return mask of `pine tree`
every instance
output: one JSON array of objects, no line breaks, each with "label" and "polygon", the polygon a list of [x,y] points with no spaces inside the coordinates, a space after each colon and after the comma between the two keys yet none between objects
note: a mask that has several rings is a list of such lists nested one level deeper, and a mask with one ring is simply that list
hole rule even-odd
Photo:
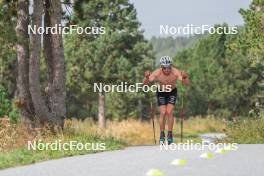
[{"label": "pine tree", "polygon": [[[136,11],[133,5],[126,0],[117,1],[113,0],[106,0],[84,1],[80,0],[75,2],[74,7],[74,14],[71,24],[73,23],[83,27],[93,26],[96,27],[105,27],[105,34],[99,35],[74,35],[66,37],[66,52],[68,69],[73,70],[67,75],[68,91],[72,91],[77,87],[81,94],[87,96],[86,102],[94,102],[94,98],[98,96],[99,102],[98,109],[99,123],[100,127],[105,127],[104,106],[105,102],[104,93],[100,93],[95,96],[92,89],[93,83],[116,84],[122,82],[135,83],[142,80],[143,74],[143,70],[148,67],[153,67],[153,62],[151,48],[144,39],[142,31],[139,30],[140,24],[137,19],[136,15]],[[120,98],[111,99],[111,103],[107,105],[114,105],[117,100],[121,101],[117,106],[123,103],[124,112],[128,111],[128,103],[126,97],[128,94],[126,96],[116,95]],[[76,94],[74,99],[80,95]],[[108,113],[113,114],[110,109]],[[68,92],[71,97],[72,92]],[[85,105],[90,103],[81,103]],[[125,116],[126,112],[121,114]]]},{"label": "pine tree", "polygon": [[252,103],[254,108],[258,111],[262,111],[257,115],[264,114],[264,31],[264,1],[260,0],[254,0],[251,4],[249,9],[241,9],[240,12],[245,22],[245,29],[239,40],[238,45],[239,50],[249,59],[250,63],[251,72],[256,75],[254,86],[251,90],[253,94],[253,99]]},{"label": "pine tree", "polygon": [[5,1],[0,1],[0,44],[1,42],[0,49],[0,86],[3,86],[8,92],[7,91],[8,95],[9,98],[13,97],[15,93],[16,83],[16,78],[15,74],[16,70],[15,68],[16,64],[16,56],[15,49],[16,36],[13,34],[15,33],[16,17],[17,12],[16,9],[16,3],[12,1],[13,2]]}]

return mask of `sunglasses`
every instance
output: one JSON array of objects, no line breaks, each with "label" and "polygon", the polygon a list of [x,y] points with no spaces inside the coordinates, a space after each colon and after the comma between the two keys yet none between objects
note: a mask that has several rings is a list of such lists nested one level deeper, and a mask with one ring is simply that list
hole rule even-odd
[{"label": "sunglasses", "polygon": [[171,70],[171,66],[167,67],[162,67],[163,70]]}]

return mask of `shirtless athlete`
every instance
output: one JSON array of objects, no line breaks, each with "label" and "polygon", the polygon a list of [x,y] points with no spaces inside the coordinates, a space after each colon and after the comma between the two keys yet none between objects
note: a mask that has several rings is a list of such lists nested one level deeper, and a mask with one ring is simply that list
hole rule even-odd
[{"label": "shirtless athlete", "polygon": [[168,133],[167,138],[169,146],[173,141],[172,134],[174,120],[173,115],[173,111],[176,101],[177,94],[176,81],[179,80],[185,85],[188,84],[187,74],[183,71],[181,71],[173,67],[172,68],[171,60],[169,56],[163,56],[160,60],[160,65],[162,67],[158,69],[151,73],[150,71],[146,71],[145,73],[145,77],[143,83],[145,84],[149,84],[149,83],[154,81],[158,81],[160,87],[169,85],[171,86],[171,90],[172,91],[168,92],[157,90],[157,102],[160,109],[160,116],[159,120],[160,128],[160,144],[164,144],[165,140],[165,132],[164,134],[165,126],[165,121],[164,119],[166,115],[168,119]]}]

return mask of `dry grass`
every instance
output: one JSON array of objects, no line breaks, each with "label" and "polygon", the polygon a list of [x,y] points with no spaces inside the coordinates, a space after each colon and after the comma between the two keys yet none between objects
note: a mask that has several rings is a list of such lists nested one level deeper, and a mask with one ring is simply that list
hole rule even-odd
[{"label": "dry grass", "polygon": [[[71,119],[73,120],[66,120],[65,125],[68,130],[73,131],[77,130],[88,134],[95,134],[106,137],[113,137],[117,139],[125,142],[130,145],[137,145],[152,144],[153,142],[153,131],[152,124],[148,122],[142,122],[138,120],[131,119],[120,121],[107,121],[107,127],[105,130],[101,130],[97,128],[97,123],[94,122],[90,120],[79,121],[75,119]],[[155,123],[156,135],[159,132],[157,120]]]},{"label": "dry grass", "polygon": [[[99,152],[98,150],[79,150],[75,149],[71,150],[44,150],[40,149],[34,150],[28,149],[28,142],[39,141],[40,139],[42,143],[50,143],[55,141],[60,140],[61,143],[73,141],[77,141],[84,144],[89,143],[105,143],[106,151],[121,149],[125,147],[125,144],[112,138],[104,138],[95,134],[89,133],[83,129],[91,129],[93,128],[83,126],[79,127],[78,125],[82,124],[81,122],[73,121],[66,121],[65,128],[62,132],[53,128],[45,127],[37,129],[29,129],[21,123],[17,124],[13,124],[6,118],[0,118],[0,169],[20,165],[30,164],[35,162],[58,158],[77,155],[81,155],[90,153]],[[87,125],[87,122],[82,125]]]},{"label": "dry grass", "polygon": [[[65,121],[65,125],[64,132],[55,134],[51,132],[48,128],[44,128],[34,129],[29,130],[22,124],[11,124],[7,118],[0,118],[0,151],[7,151],[11,149],[15,149],[26,145],[28,141],[32,141],[40,139],[46,141],[51,141],[57,138],[61,139],[63,141],[66,136],[70,136],[79,133],[94,136],[92,135],[96,135],[101,137],[112,138],[123,141],[129,145],[148,145],[154,143],[152,122],[142,122],[138,120],[132,119],[125,120],[121,121],[107,121],[107,128],[104,130],[99,130],[97,127],[97,123],[91,120],[86,120],[82,121],[74,119]],[[225,130],[226,126],[224,122],[213,117],[209,116],[204,118],[200,117],[194,117],[184,121],[184,135],[186,139],[197,138],[198,133],[213,132],[221,132]],[[174,132],[175,142],[179,141],[180,127],[180,123],[177,121],[174,126]],[[159,119],[155,118],[155,127],[156,141],[159,137],[159,127],[158,120]]]},{"label": "dry grass", "polygon": [[120,140],[124,141],[129,144],[135,140],[135,137],[141,137],[139,129],[140,130],[144,129],[144,131],[148,131],[147,128],[143,128],[148,126],[148,124],[146,123],[142,123],[138,121],[134,120],[127,120],[119,122],[112,121],[108,121],[106,130],[101,130],[97,128],[97,123],[93,122],[94,121],[88,120],[81,121],[74,119],[70,120],[66,120],[65,122],[65,126],[69,131],[70,134],[71,132],[76,131],[88,134],[94,134],[99,135],[105,137],[113,137]]},{"label": "dry grass", "polygon": [[[97,128],[97,123],[88,119],[83,121],[74,119],[68,120],[65,121],[65,127],[63,132],[55,134],[51,132],[48,128],[30,129],[32,130],[27,129],[23,124],[13,124],[9,122],[8,118],[0,118],[0,152],[13,150],[27,145],[27,142],[37,140],[51,141],[58,138],[62,141],[67,138],[71,138],[79,134],[83,134],[86,136],[97,136],[102,139],[116,139],[124,142],[129,145],[148,145],[153,144],[153,130],[151,121],[143,122],[134,119],[130,119],[121,121],[107,121],[107,127],[104,131]],[[254,121],[249,121],[243,122],[230,126],[226,121],[210,116],[204,117],[198,116],[196,117],[192,117],[184,121],[184,136],[185,140],[189,139],[198,140],[198,134],[210,132],[225,132],[233,139],[241,143],[245,142],[249,143],[255,140],[258,135],[261,140],[256,141],[263,141],[263,135],[256,130],[263,129],[263,119],[258,120],[262,122]],[[173,131],[175,142],[179,142],[180,134],[180,121],[177,119],[174,126],[174,131]],[[159,128],[158,119],[155,117],[155,127],[156,141],[159,137]]]},{"label": "dry grass", "polygon": [[[142,122],[138,120],[132,119],[120,121],[107,121],[107,128],[103,131],[97,129],[97,124],[90,120],[79,121],[77,120],[67,120],[65,123],[65,128],[71,131],[77,130],[85,133],[92,134],[96,134],[102,136],[109,137],[113,137],[117,139],[125,142],[129,145],[149,145],[154,143],[153,131],[152,122]],[[199,133],[214,132],[221,132],[225,131],[226,127],[226,123],[211,116],[203,117],[199,116],[197,117],[193,117],[185,121],[184,122],[184,135],[185,139],[197,139]],[[174,126],[175,143],[179,141],[180,127],[180,123],[177,121]],[[159,137],[159,127],[158,120],[159,119],[155,118],[155,127],[156,141]]]},{"label": "dry grass", "polygon": [[[185,121],[184,122],[184,131],[188,133],[197,133],[214,132],[224,132],[226,129],[226,125],[225,120],[218,119],[213,116],[208,116],[204,117],[200,116],[195,116],[197,117],[192,117]],[[180,130],[178,127],[175,131],[180,132]]]},{"label": "dry grass", "polygon": [[[130,120],[126,120],[119,122],[109,122],[107,123],[108,127],[106,131],[105,130],[106,135],[112,135],[117,138],[123,141],[124,141],[130,145],[140,145],[153,144],[153,130],[152,123],[148,122],[142,122],[137,120],[129,119]],[[156,139],[159,132],[159,127],[157,121],[155,123],[155,127]]]},{"label": "dry grass", "polygon": [[41,139],[42,140],[49,141],[55,138],[55,137],[59,137],[63,139],[63,134],[59,133],[54,134],[50,131],[48,127],[42,128],[29,129],[24,125],[21,123],[16,124],[10,123],[10,120],[6,117],[4,118],[0,118],[0,152],[4,152],[17,149],[26,145],[27,145],[28,141],[32,141]]},{"label": "dry grass", "polygon": [[0,118],[0,151],[5,151],[11,148],[13,149],[16,148],[23,146],[28,140],[34,139],[33,135],[29,134],[23,125],[21,125],[11,124],[7,118]]},{"label": "dry grass", "polygon": [[227,135],[228,137],[227,141],[229,142],[233,142],[247,144],[256,144],[258,143],[263,144],[264,142],[264,119],[263,117],[259,119],[248,119],[242,120],[230,125],[230,126],[227,131]]},{"label": "dry grass", "polygon": [[[56,134],[47,128],[35,129],[30,130],[22,124],[11,124],[7,118],[0,118],[0,169],[14,166],[27,164],[50,159],[90,153],[94,151],[36,151],[27,150],[26,146],[29,141],[40,140],[47,142],[51,142],[58,139],[65,141],[77,140],[84,143],[91,142],[105,142],[107,146],[108,150],[113,150],[120,149],[126,146],[123,142],[129,145],[144,145],[153,144],[153,135],[152,122],[142,122],[137,120],[131,119],[120,121],[108,121],[106,130],[98,130],[97,123],[91,120],[82,121],[74,119],[65,121],[65,127],[63,132],[59,132]],[[199,142],[198,133],[217,132],[226,132],[229,137],[229,141],[241,143],[263,143],[264,139],[263,131],[264,127],[263,118],[258,120],[246,120],[239,122],[229,124],[223,120],[217,119],[211,116],[205,117],[194,117],[190,118],[184,122],[184,141],[192,139],[195,142]],[[178,120],[174,127],[174,136],[175,142],[180,142],[180,124]],[[159,128],[158,121],[156,118],[155,123],[156,140],[159,138]]]}]

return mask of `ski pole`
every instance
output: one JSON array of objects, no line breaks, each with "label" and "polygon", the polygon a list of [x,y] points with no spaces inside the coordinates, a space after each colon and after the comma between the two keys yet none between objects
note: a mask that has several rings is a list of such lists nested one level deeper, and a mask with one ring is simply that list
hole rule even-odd
[{"label": "ski pole", "polygon": [[183,78],[182,80],[182,84],[181,87],[182,85],[183,94],[181,100],[182,100],[181,103],[181,108],[179,116],[180,116],[181,124],[181,144],[183,141],[183,128],[184,114],[184,99],[185,93],[183,85]]},{"label": "ski pole", "polygon": [[153,115],[154,115],[155,110],[153,108],[152,102],[151,100],[150,107],[150,111],[151,109],[150,115],[152,120],[153,132],[154,137],[153,135],[154,138],[154,142],[156,146],[156,142],[155,129],[155,124]]},{"label": "ski pole", "polygon": [[182,98],[182,106],[180,112],[179,116],[180,114],[181,125],[181,144],[183,140],[183,125],[184,115],[183,102],[183,96]]}]

